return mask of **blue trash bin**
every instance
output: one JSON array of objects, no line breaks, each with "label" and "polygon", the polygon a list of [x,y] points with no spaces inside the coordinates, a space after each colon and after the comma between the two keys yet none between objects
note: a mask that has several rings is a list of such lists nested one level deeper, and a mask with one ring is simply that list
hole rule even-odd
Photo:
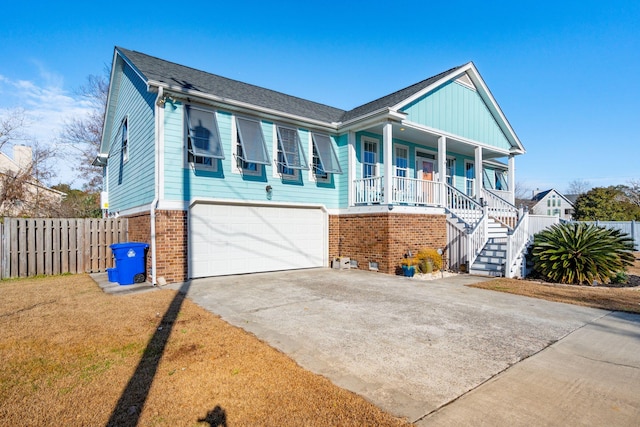
[{"label": "blue trash bin", "polygon": [[143,283],[146,279],[146,251],[150,245],[145,243],[133,242],[124,242],[110,245],[115,259],[115,266],[117,281],[120,285],[128,285],[136,283]]}]

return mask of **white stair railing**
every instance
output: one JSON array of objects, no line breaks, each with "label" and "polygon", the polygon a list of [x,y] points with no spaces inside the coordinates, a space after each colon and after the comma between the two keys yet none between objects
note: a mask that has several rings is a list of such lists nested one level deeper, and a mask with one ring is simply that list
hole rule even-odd
[{"label": "white stair railing", "polygon": [[505,271],[505,277],[510,278],[523,276],[522,272],[518,273],[513,271],[513,270],[517,263],[521,261],[521,257],[528,244],[530,236],[529,233],[529,216],[528,211],[525,210],[522,214],[519,220],[513,229],[508,233],[507,240]]},{"label": "white stair railing", "polygon": [[446,189],[446,206],[448,210],[463,221],[473,229],[483,216],[483,209],[479,202],[471,198],[459,190],[445,183]]},{"label": "white stair railing", "polygon": [[487,202],[489,213],[489,215],[495,218],[507,226],[511,230],[514,228],[519,219],[518,210],[514,205],[491,191],[483,188],[481,191],[482,198]]},{"label": "white stair railing", "polygon": [[467,271],[470,271],[472,265],[484,247],[488,240],[488,218],[487,209],[486,206],[482,208],[482,215],[474,227],[468,228],[467,237]]}]

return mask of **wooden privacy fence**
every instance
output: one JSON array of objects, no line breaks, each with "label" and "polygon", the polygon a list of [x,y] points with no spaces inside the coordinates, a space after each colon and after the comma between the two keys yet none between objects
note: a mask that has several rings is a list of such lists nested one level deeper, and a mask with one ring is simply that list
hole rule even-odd
[{"label": "wooden privacy fence", "polygon": [[39,218],[35,219],[13,218],[5,218],[4,223],[0,225],[0,278],[4,279],[9,278],[68,273],[91,273],[104,271],[114,265],[109,244],[127,241],[128,223],[126,218],[100,219],[91,218],[81,219],[61,219]]}]

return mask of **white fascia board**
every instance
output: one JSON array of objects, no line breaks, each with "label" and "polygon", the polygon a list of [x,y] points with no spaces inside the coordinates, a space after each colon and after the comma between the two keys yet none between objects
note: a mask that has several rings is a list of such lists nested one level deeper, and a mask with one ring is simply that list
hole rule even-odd
[{"label": "white fascia board", "polygon": [[149,89],[149,82],[146,76],[128,59],[125,54],[116,49],[117,51],[123,59],[134,71],[141,80],[147,84],[147,88]]},{"label": "white fascia board", "polygon": [[150,90],[147,79],[124,54],[116,47],[114,50],[110,76],[109,89],[107,96],[104,125],[100,147],[100,152],[99,156],[103,156],[108,157],[108,141],[110,141],[112,129],[110,117],[114,114],[115,106],[112,106],[112,102],[116,102],[112,98],[112,94],[120,88],[115,88],[116,70],[119,65],[120,61],[122,61],[131,67],[142,82],[147,83],[147,89]]},{"label": "white fascia board", "polygon": [[476,68],[472,61],[469,64],[470,77],[475,85],[480,89],[479,92],[485,101],[489,101],[487,105],[492,113],[497,115],[501,119],[498,123],[503,125],[504,127],[509,138],[516,146],[515,148],[523,155],[526,151],[524,147],[504,114],[502,110]]},{"label": "white fascia board", "polygon": [[393,121],[399,123],[406,119],[407,114],[388,107],[385,107],[380,109],[359,117],[349,120],[350,121],[340,123],[339,129],[341,133],[353,130],[357,130],[369,127],[376,124],[385,123],[389,121]]},{"label": "white fascia board", "polygon": [[108,90],[104,121],[103,129],[99,153],[100,156],[108,156],[108,141],[110,140],[111,132],[111,122],[110,117],[112,114],[113,108],[111,108],[112,99],[112,95],[114,88],[115,71],[118,57],[119,57],[119,53],[117,49],[115,49],[110,73],[109,90]]},{"label": "white fascia board", "polygon": [[419,207],[395,205],[367,205],[365,206],[354,206],[346,208],[336,209],[332,209],[328,212],[332,215],[364,214],[385,213],[392,213],[411,214],[422,215],[426,214],[433,215],[444,215],[446,210],[442,207]]},{"label": "white fascia board", "polygon": [[437,136],[444,136],[451,139],[476,147],[481,147],[487,151],[491,151],[507,156],[514,153],[510,150],[503,149],[492,146],[473,140],[453,134],[444,131],[419,124],[412,122],[407,121],[403,121],[401,124],[407,128],[412,128],[416,130],[427,132]]},{"label": "white fascia board", "polygon": [[169,91],[179,99],[189,101],[194,100],[209,104],[223,109],[255,116],[259,114],[260,118],[276,121],[283,121],[311,130],[318,130],[332,133],[336,133],[338,128],[338,124],[320,121],[259,106],[192,90],[170,85],[156,81],[149,81],[148,85],[150,92],[152,86],[164,88],[165,94]]}]

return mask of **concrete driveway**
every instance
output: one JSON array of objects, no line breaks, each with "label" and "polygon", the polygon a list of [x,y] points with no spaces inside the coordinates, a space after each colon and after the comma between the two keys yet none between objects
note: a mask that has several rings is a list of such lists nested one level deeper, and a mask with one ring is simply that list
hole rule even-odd
[{"label": "concrete driveway", "polygon": [[[554,402],[545,403],[545,396],[555,399],[544,387],[556,387],[553,381],[560,372],[575,378],[558,398],[579,394],[582,367],[589,370],[598,369],[597,358],[610,349],[622,346],[625,352],[617,362],[624,373],[628,394],[616,396],[617,420],[621,426],[639,416],[637,398],[640,392],[640,316],[629,315],[621,319],[626,325],[620,329],[610,312],[471,288],[463,285],[486,279],[465,275],[431,281],[424,281],[354,270],[311,269],[305,270],[199,279],[182,285],[192,300],[225,320],[250,332],[291,357],[304,368],[327,377],[337,385],[357,393],[387,411],[421,425],[498,424],[522,425],[532,424],[554,424],[558,419],[551,409]],[[568,357],[560,346],[566,339],[577,353],[590,353],[586,356]],[[587,406],[590,399],[603,400],[603,395],[587,392]],[[615,378],[609,378],[613,389],[597,390],[605,396],[615,388]],[[565,417],[571,408],[561,407],[557,412]],[[506,413],[506,419],[498,417],[497,409]],[[570,363],[570,368],[565,369],[555,363]],[[529,409],[522,414],[518,406]],[[528,369],[516,371],[521,365]]]}]

